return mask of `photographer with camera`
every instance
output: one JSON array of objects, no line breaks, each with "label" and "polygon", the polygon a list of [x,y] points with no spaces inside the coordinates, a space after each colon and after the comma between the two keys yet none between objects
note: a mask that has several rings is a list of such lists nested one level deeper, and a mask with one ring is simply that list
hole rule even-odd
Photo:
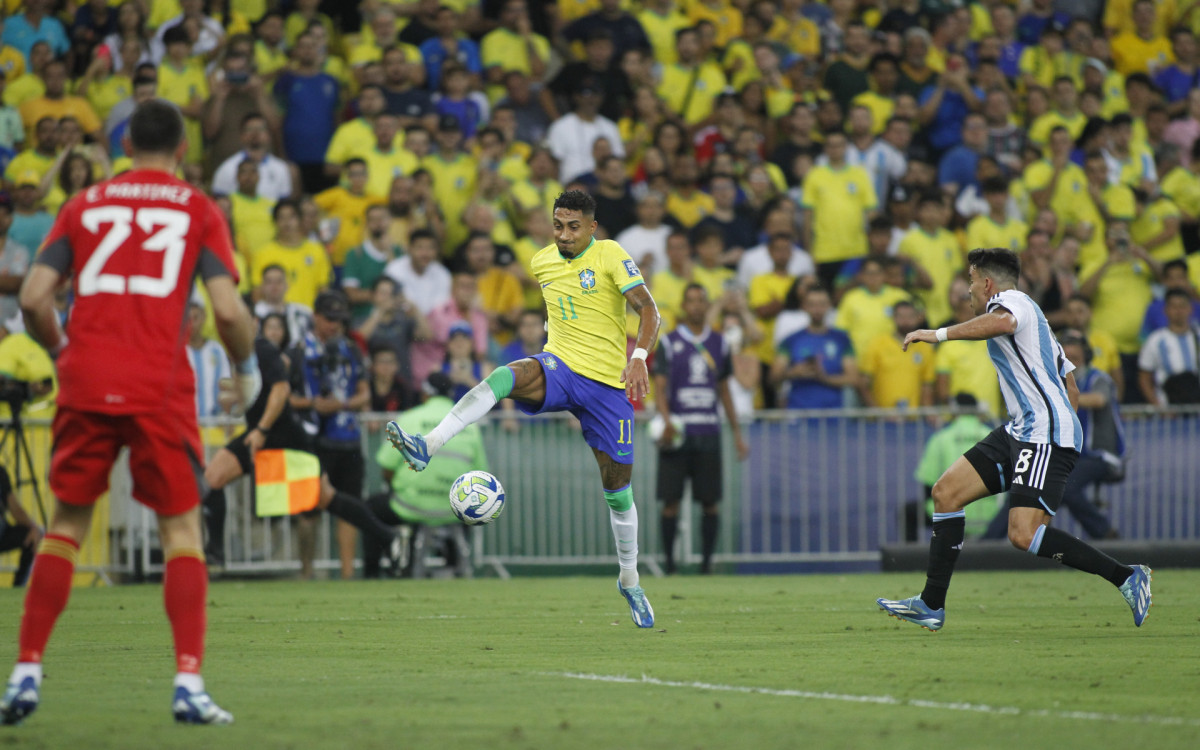
[{"label": "photographer with camera", "polygon": [[16,315],[0,323],[0,418],[6,418],[11,414],[25,412],[31,409],[52,407],[56,393],[55,368],[52,360],[45,350],[26,333],[21,315]]},{"label": "photographer with camera", "polygon": [[[350,306],[347,297],[341,291],[324,291],[317,296],[314,306],[313,329],[294,347],[291,359],[291,405],[297,412],[306,431],[315,438],[317,455],[333,486],[352,496],[361,497],[365,470],[360,441],[361,434],[356,413],[364,410],[369,403],[370,394],[362,357],[357,347],[345,334],[350,317]],[[357,534],[352,525],[339,520],[337,533],[342,579],[349,579],[353,576]],[[302,541],[314,532],[315,512],[301,516]],[[303,544],[302,553],[311,555],[314,550],[310,544]]]}]

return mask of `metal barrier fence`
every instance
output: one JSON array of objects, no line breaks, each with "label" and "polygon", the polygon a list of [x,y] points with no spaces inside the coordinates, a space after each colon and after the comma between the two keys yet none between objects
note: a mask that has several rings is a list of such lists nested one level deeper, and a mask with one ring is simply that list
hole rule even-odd
[{"label": "metal barrier fence", "polygon": [[[899,413],[880,410],[850,410],[835,412],[762,412],[745,426],[751,457],[739,464],[728,431],[724,434],[722,519],[716,561],[738,563],[877,562],[879,546],[903,541],[905,504],[924,502],[923,488],[912,476],[926,442],[946,413],[933,409]],[[562,414],[521,420],[515,432],[506,431],[497,419],[482,424],[491,469],[507,489],[510,507],[496,524],[471,531],[475,564],[489,566],[507,576],[507,566],[612,564],[616,558],[596,463],[574,420]],[[1129,453],[1126,480],[1096,490],[1104,510],[1126,539],[1200,541],[1200,408],[1179,408],[1168,413],[1129,407],[1123,411]],[[239,480],[226,489],[229,506],[224,542],[227,571],[242,573],[299,571],[298,549],[291,519],[257,519],[254,513],[249,480]],[[109,571],[131,576],[162,570],[153,514],[131,501],[127,471],[115,470],[107,540]],[[660,553],[658,510],[655,495],[657,448],[639,428],[635,442],[634,494],[639,507],[642,560],[653,573]],[[381,426],[389,415],[366,415],[363,420],[368,494],[385,489],[374,457],[382,441]],[[681,564],[698,560],[698,534],[693,534],[693,505],[686,501],[680,526]],[[338,567],[329,516],[321,517],[316,567],[331,570]],[[204,432],[211,453],[241,426],[234,419],[207,422]],[[1061,512],[1054,523],[1072,533],[1082,533],[1070,515]],[[49,461],[34,456],[42,478]],[[47,441],[35,441],[34,450],[49,451]],[[923,513],[917,513],[918,533],[923,540]]]}]

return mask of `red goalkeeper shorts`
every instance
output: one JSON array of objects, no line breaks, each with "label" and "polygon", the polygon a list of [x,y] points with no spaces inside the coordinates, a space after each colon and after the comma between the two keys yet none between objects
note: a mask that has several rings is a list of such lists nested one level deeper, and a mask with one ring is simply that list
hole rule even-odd
[{"label": "red goalkeeper shorts", "polygon": [[152,414],[115,415],[81,411],[60,407],[53,421],[53,447],[49,481],[52,493],[65,504],[89,506],[108,489],[111,470],[121,447],[129,446],[134,499],[161,515],[177,515],[190,510],[200,502],[204,486],[202,448],[195,416],[166,410]]}]

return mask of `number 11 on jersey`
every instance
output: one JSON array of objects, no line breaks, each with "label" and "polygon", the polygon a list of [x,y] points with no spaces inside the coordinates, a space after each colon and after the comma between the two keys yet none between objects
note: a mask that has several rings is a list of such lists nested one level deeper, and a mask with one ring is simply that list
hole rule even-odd
[{"label": "number 11 on jersey", "polygon": [[619,435],[618,444],[627,445],[632,445],[633,441],[633,419],[619,419]]},{"label": "number 11 on jersey", "polygon": [[[565,298],[565,305],[564,302],[564,297],[559,296],[558,299],[562,316],[562,320],[574,320],[578,318],[573,303],[573,298],[569,296]],[[567,314],[568,310],[569,305],[570,314],[569,319]]]}]

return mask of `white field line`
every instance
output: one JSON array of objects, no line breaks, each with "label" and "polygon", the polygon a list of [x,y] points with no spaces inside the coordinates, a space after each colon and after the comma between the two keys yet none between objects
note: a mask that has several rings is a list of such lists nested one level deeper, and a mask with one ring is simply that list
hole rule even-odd
[{"label": "white field line", "polygon": [[589,681],[624,684],[640,684],[660,687],[683,688],[707,691],[765,695],[769,696],[908,707],[948,711],[961,711],[994,715],[1040,717],[1073,720],[1147,724],[1165,726],[1189,726],[1200,727],[1200,719],[1150,715],[1128,715],[1086,711],[1074,711],[1035,709],[960,702],[942,702],[917,699],[904,699],[888,696],[842,694],[838,693],[714,684],[709,683],[662,680],[648,676],[634,677],[567,672],[541,672],[542,675]]}]

